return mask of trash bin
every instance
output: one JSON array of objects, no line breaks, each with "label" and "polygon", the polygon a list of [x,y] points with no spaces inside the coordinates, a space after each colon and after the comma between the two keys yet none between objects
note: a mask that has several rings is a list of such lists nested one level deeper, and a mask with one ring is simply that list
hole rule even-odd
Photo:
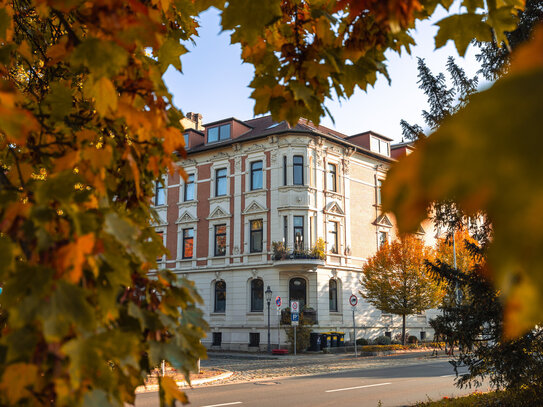
[{"label": "trash bin", "polygon": [[331,347],[337,347],[338,345],[338,339],[337,332],[330,332],[331,336]]},{"label": "trash bin", "polygon": [[329,348],[331,345],[331,337],[330,333],[326,332],[321,334],[321,350],[327,348]]},{"label": "trash bin", "polygon": [[311,332],[310,335],[310,345],[308,350],[311,351],[320,351],[321,349],[321,334],[319,333]]},{"label": "trash bin", "polygon": [[337,332],[338,338],[338,347],[344,347],[345,345],[344,339],[345,333],[343,332]]}]

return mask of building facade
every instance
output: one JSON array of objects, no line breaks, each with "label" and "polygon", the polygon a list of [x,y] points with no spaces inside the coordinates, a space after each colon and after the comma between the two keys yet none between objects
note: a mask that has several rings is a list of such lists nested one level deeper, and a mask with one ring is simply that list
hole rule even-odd
[{"label": "building facade", "polygon": [[[288,307],[291,300],[299,300],[301,307],[312,309],[317,322],[313,331],[345,331],[347,339],[352,339],[352,312],[348,299],[353,293],[360,299],[355,313],[358,337],[371,337],[399,330],[400,319],[380,312],[362,300],[359,294],[361,269],[366,259],[372,256],[383,242],[394,238],[396,233],[393,216],[380,212],[380,186],[395,155],[409,153],[409,145],[390,146],[391,139],[372,132],[348,136],[303,120],[293,127],[284,122],[276,123],[269,116],[243,121],[232,118],[202,125],[201,115],[189,113],[184,121],[187,157],[179,162],[187,174],[186,180],[174,175],[156,186],[155,207],[161,222],[156,227],[170,253],[159,261],[159,267],[166,267],[194,281],[203,300],[205,317],[210,326],[209,336],[202,342],[209,347],[234,350],[266,349],[267,343],[268,314],[265,292],[268,287],[272,291],[271,314],[272,344],[285,343],[285,333],[279,327],[279,317],[275,299],[281,296],[282,308]],[[427,314],[409,317],[409,332],[418,336],[428,330]],[[421,225],[419,233],[432,245],[434,237],[429,225]]]}]

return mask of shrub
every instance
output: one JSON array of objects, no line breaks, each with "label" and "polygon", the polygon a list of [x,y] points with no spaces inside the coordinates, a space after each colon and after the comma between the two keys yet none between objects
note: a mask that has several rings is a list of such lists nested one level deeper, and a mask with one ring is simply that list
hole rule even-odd
[{"label": "shrub", "polygon": [[318,238],[315,245],[313,247],[311,251],[311,254],[314,258],[323,260],[326,259],[325,244],[325,243],[324,239],[320,238]]},{"label": "shrub", "polygon": [[375,340],[375,344],[380,345],[390,345],[391,343],[391,338],[390,338],[387,336],[380,336]]},{"label": "shrub", "polygon": [[409,344],[417,344],[419,341],[417,337],[413,335],[412,335],[408,337],[407,342]]},{"label": "shrub", "polygon": [[369,345],[369,341],[365,338],[359,338],[356,340],[356,344],[362,346]]}]

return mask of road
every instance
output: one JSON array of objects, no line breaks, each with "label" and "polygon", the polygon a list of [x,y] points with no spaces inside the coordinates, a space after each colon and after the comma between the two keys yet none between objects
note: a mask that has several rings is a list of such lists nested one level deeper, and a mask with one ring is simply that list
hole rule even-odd
[{"label": "road", "polygon": [[[238,384],[209,386],[191,389],[186,391],[192,406],[205,407],[233,406],[246,407],[254,406],[263,407],[315,406],[350,407],[402,406],[429,399],[439,399],[445,396],[466,394],[471,391],[455,388],[450,364],[444,360],[431,363],[370,369],[352,370],[314,376],[306,376],[290,377]],[[145,407],[158,406],[157,393],[147,393],[137,395],[136,407]]]}]

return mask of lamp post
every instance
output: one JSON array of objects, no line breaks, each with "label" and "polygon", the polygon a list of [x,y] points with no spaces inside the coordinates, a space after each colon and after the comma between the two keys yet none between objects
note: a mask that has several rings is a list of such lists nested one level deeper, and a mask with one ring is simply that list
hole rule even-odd
[{"label": "lamp post", "polygon": [[270,326],[270,305],[272,297],[272,291],[268,285],[267,288],[265,292],[267,304],[268,318],[268,333],[267,337],[268,341],[267,342],[268,346],[267,347],[268,353],[271,353],[271,347]]}]

